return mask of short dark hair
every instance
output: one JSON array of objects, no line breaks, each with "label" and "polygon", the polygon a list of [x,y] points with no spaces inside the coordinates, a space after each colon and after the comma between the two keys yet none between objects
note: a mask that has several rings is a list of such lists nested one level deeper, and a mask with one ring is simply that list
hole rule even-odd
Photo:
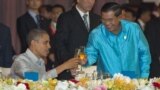
[{"label": "short dark hair", "polygon": [[151,12],[151,8],[147,5],[148,4],[142,3],[138,9],[137,14],[137,19],[141,17],[144,13],[149,12]]},{"label": "short dark hair", "polygon": [[48,34],[45,30],[39,29],[32,29],[29,33],[27,39],[27,43],[29,47],[31,45],[31,41],[34,40],[38,40],[43,36],[41,35],[47,34],[48,36]]},{"label": "short dark hair", "polygon": [[65,11],[65,10],[64,6],[63,6],[59,4],[54,4],[56,5],[52,6],[52,10],[56,8],[61,8],[64,13]]},{"label": "short dark hair", "polygon": [[136,18],[136,13],[133,9],[131,4],[122,4],[121,7],[121,9],[125,11],[125,12],[129,12],[133,15],[132,16]]},{"label": "short dark hair", "polygon": [[109,2],[105,3],[101,9],[101,13],[102,12],[114,11],[115,12],[115,16],[117,16],[121,15],[122,10],[120,5],[118,3],[114,2]]},{"label": "short dark hair", "polygon": [[52,10],[52,5],[48,5],[50,4],[46,5],[42,5],[39,9],[39,12],[43,7],[47,12],[51,12]]}]

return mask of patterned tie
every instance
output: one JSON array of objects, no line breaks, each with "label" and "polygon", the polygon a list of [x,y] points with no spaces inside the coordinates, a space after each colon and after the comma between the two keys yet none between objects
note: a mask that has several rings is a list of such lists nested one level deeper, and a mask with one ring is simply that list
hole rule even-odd
[{"label": "patterned tie", "polygon": [[37,22],[36,22],[39,29],[40,27],[40,15],[36,15]]},{"label": "patterned tie", "polygon": [[83,20],[86,27],[89,32],[89,25],[87,19],[88,15],[86,14],[83,15]]}]

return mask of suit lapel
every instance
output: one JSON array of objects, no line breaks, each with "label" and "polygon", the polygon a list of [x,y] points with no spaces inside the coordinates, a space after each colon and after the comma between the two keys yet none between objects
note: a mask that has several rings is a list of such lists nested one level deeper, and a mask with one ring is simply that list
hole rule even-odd
[{"label": "suit lapel", "polygon": [[31,25],[38,27],[37,26],[37,25],[35,21],[29,13],[27,11],[26,15],[27,19],[26,19],[30,26]]},{"label": "suit lapel", "polygon": [[90,26],[90,30],[88,31],[91,31],[94,27],[94,16],[93,18],[92,13],[89,13]]},{"label": "suit lapel", "polygon": [[73,11],[76,22],[80,27],[80,29],[81,27],[83,31],[84,30],[88,32],[87,28],[86,27],[82,18],[79,13],[74,6]]}]

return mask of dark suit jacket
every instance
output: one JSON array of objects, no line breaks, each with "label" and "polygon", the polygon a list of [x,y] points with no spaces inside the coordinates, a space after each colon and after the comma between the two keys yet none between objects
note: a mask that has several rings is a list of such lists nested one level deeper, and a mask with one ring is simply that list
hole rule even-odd
[{"label": "dark suit jacket", "polygon": [[[90,28],[89,32],[88,32],[83,20],[82,19],[79,13],[76,9],[77,8],[71,8],[73,9],[63,14],[61,14],[58,20],[57,25],[57,33],[55,35],[54,42],[54,46],[56,53],[58,65],[59,65],[66,61],[74,56],[75,49],[80,47],[81,46],[85,46],[87,42],[89,33],[94,28],[100,24],[100,17],[97,15],[93,13],[89,13],[90,21]],[[65,73],[64,72],[61,74],[59,74],[59,78],[57,79],[70,79],[72,78],[69,72]]]},{"label": "dark suit jacket", "polygon": [[[21,53],[25,52],[28,46],[27,43],[27,37],[30,30],[38,28],[37,24],[36,23],[30,14],[28,12],[18,18],[17,21],[17,32],[19,36],[21,44]],[[40,28],[46,30],[48,33],[48,29],[49,23],[44,17],[40,17]]]},{"label": "dark suit jacket", "polygon": [[151,54],[152,60],[150,70],[150,78],[156,77],[160,77],[160,71],[159,73],[160,67],[160,18],[155,18],[157,19],[154,19],[147,23],[145,29],[144,34],[145,34],[147,39],[149,43]]},{"label": "dark suit jacket", "polygon": [[0,24],[0,67],[10,68],[12,64],[13,60],[12,62],[12,49],[11,38],[10,29],[4,25],[2,24]]}]

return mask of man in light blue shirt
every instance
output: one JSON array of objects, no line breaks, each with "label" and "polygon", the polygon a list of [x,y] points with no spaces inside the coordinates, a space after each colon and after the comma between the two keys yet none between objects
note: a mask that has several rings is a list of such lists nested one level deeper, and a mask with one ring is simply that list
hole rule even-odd
[{"label": "man in light blue shirt", "polygon": [[148,78],[149,74],[151,59],[149,48],[147,41],[142,31],[139,26],[135,23],[129,21],[123,20],[122,21],[120,17],[121,13],[121,8],[119,7],[121,6],[116,3],[110,2],[112,3],[107,3],[102,7],[101,12],[102,24],[101,24],[90,33],[86,49],[87,60],[81,63],[86,65],[87,66],[91,65],[97,62],[97,67],[98,71],[101,71],[105,73],[109,73],[113,76],[116,73],[131,72],[136,75],[133,77],[140,78]]}]

